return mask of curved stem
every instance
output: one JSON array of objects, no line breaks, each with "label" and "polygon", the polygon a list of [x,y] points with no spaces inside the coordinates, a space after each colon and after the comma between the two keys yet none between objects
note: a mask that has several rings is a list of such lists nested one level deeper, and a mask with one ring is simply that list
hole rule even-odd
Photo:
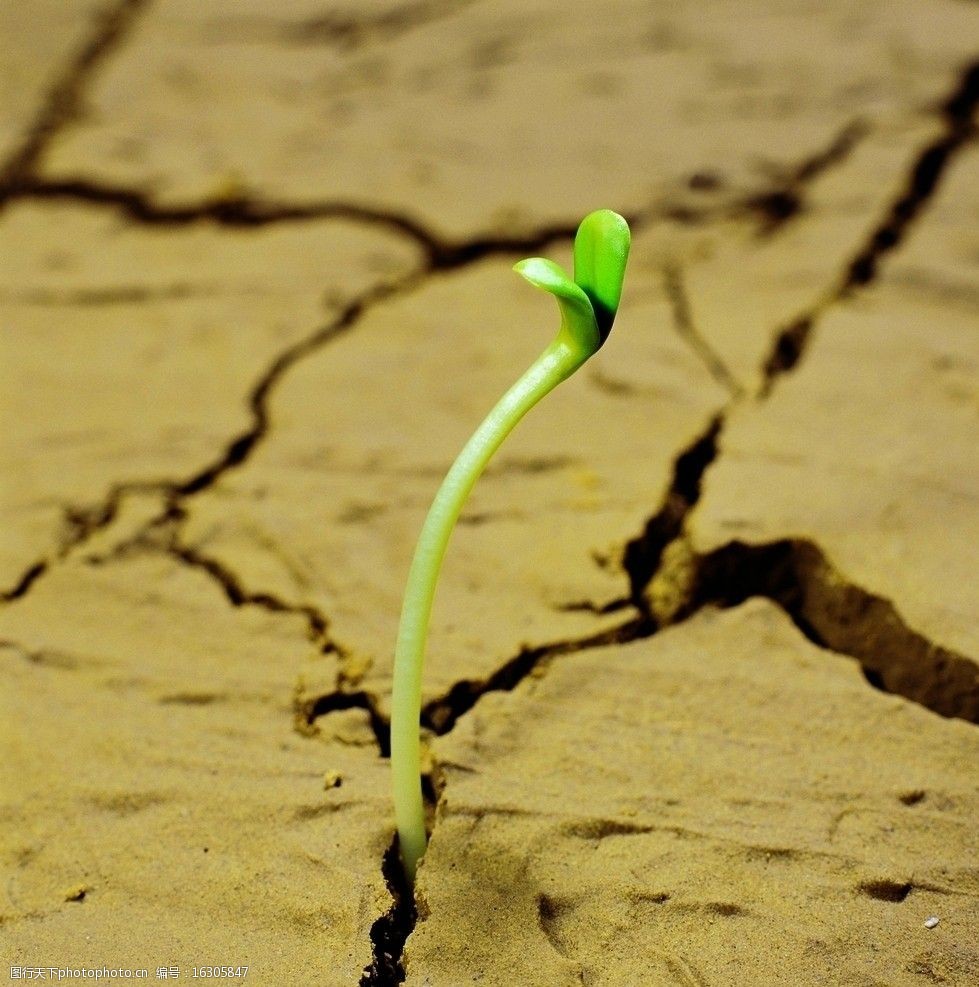
[{"label": "curved stem", "polygon": [[424,649],[437,580],[450,535],[472,487],[501,443],[530,409],[583,363],[583,356],[559,337],[547,348],[495,406],[464,447],[447,474],[429,510],[418,541],[408,577],[395,653],[392,701],[391,750],[395,811],[402,859],[410,882],[414,882],[417,864],[427,847],[421,781],[419,723],[420,719]]}]

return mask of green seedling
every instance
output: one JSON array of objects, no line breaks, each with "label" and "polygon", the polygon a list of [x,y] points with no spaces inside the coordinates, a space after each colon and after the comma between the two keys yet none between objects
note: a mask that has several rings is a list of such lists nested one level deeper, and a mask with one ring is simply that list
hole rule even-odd
[{"label": "green seedling", "polygon": [[450,536],[472,487],[501,443],[528,411],[597,352],[609,334],[618,307],[631,236],[625,219],[610,210],[591,212],[580,225],[574,243],[574,281],[553,261],[538,257],[522,260],[513,268],[531,284],[556,296],[562,320],[556,337],[502,398],[479,426],[449,470],[429,510],[416,547],[407,582],[395,654],[392,701],[391,752],[395,810],[401,856],[407,876],[412,883],[427,842],[421,784],[420,749],[420,716],[425,642],[440,568]]}]

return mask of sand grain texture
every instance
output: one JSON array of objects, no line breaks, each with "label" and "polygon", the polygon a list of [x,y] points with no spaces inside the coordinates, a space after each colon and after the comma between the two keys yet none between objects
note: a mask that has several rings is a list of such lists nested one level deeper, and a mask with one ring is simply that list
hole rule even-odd
[{"label": "sand grain texture", "polygon": [[[542,680],[530,680],[513,695],[487,697],[435,750],[446,774],[440,817],[419,884],[425,917],[407,947],[408,984],[509,983],[601,984],[750,983],[914,984],[918,967],[934,961],[938,970],[974,971],[979,955],[971,935],[978,917],[975,848],[966,849],[978,807],[974,771],[979,742],[972,725],[939,718],[904,700],[869,691],[854,661],[813,648],[770,603],[757,600],[727,614],[706,609],[684,625],[614,651],[582,651],[557,660]],[[941,940],[921,925],[929,914],[944,915]],[[964,853],[952,864],[947,848],[957,844]]]}]

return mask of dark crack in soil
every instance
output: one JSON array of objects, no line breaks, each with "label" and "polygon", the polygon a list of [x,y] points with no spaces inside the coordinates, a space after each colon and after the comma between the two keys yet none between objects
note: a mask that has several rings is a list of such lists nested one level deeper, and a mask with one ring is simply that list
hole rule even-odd
[{"label": "dark crack in soil", "polygon": [[364,690],[355,690],[345,687],[317,696],[305,696],[298,689],[293,701],[294,724],[297,732],[305,736],[315,735],[317,731],[317,720],[339,711],[359,709],[367,713],[370,726],[375,738],[380,756],[385,759],[390,757],[391,747],[391,728],[389,719],[381,712],[378,697]]},{"label": "dark crack in soil", "polygon": [[373,950],[373,959],[365,969],[359,982],[359,987],[393,987],[405,981],[405,971],[402,958],[405,944],[417,921],[417,911],[414,896],[402,869],[396,836],[383,857],[382,872],[392,899],[391,908],[373,923],[370,934]]},{"label": "dark crack in soil", "polygon": [[850,262],[840,293],[845,294],[874,280],[881,259],[901,244],[911,226],[931,200],[956,153],[976,134],[976,109],[979,104],[979,61],[965,68],[955,90],[940,108],[945,132],[921,150],[911,170],[906,189],[894,202],[888,214],[872,233],[864,247]]},{"label": "dark crack in soil", "polygon": [[258,379],[246,400],[253,420],[249,429],[232,439],[218,458],[177,484],[175,488],[176,498],[181,499],[193,496],[211,487],[225,474],[243,464],[269,433],[271,426],[270,401],[273,390],[290,369],[303,359],[352,329],[370,308],[415,287],[420,279],[420,274],[414,273],[401,279],[380,284],[347,304],[336,318],[288,348],[280,352]]},{"label": "dark crack in soil", "polygon": [[685,591],[676,596],[676,610],[665,622],[680,623],[705,606],[733,607],[752,597],[765,597],[782,608],[805,637],[818,646],[857,659],[869,684],[883,691],[899,695],[943,716],[979,723],[979,665],[971,658],[936,644],[908,626],[892,602],[851,582],[837,570],[819,546],[804,539],[783,539],[756,545],[733,541],[703,555],[675,552],[671,563],[681,570],[679,577],[664,567],[654,578],[682,586]]},{"label": "dark crack in soil", "polygon": [[122,0],[106,6],[96,18],[92,32],[68,64],[62,76],[50,90],[18,148],[0,170],[0,210],[10,197],[19,193],[35,173],[52,141],[58,133],[77,119],[82,111],[85,88],[107,58],[118,48],[132,28],[137,17],[148,5],[148,0]]},{"label": "dark crack in soil", "polygon": [[669,264],[663,271],[664,287],[672,309],[674,327],[686,344],[696,353],[711,375],[735,400],[743,397],[745,392],[743,387],[708,341],[699,331],[693,318],[689,297],[686,291],[681,267]]},{"label": "dark crack in soil", "polygon": [[[702,557],[694,554],[685,537],[685,526],[700,497],[703,477],[719,453],[718,440],[736,397],[732,398],[702,435],[676,459],[673,480],[658,511],[648,519],[642,533],[627,542],[622,559],[634,605],[653,627],[683,621],[706,605],[733,606],[752,596],[764,596],[781,606],[808,640],[858,660],[870,685],[905,697],[941,714],[979,723],[979,663],[935,644],[907,626],[891,602],[849,581],[832,564],[818,545],[801,539],[789,539],[753,546],[734,541]],[[965,67],[950,95],[940,106],[944,134],[919,151],[910,166],[906,186],[847,264],[845,277],[828,297],[778,332],[763,368],[764,381],[756,400],[764,402],[778,378],[797,369],[822,311],[876,280],[882,258],[899,246],[936,192],[953,156],[976,134],[975,118],[979,97],[979,62]],[[856,123],[842,132],[825,153],[800,166],[796,178],[805,182],[846,155],[863,133]],[[680,281],[673,286],[675,313],[677,296],[683,301]]]},{"label": "dark crack in soil", "polygon": [[308,639],[324,653],[334,652],[337,646],[328,638],[328,621],[316,608],[308,604],[294,604],[283,601],[271,593],[248,590],[240,579],[232,570],[219,560],[206,554],[198,548],[181,544],[174,538],[167,546],[166,550],[185,565],[202,570],[220,586],[230,603],[235,607],[256,606],[273,613],[300,615],[306,623]]},{"label": "dark crack in soil", "polygon": [[700,499],[703,477],[718,453],[718,440],[724,424],[724,415],[717,415],[696,439],[675,458],[672,478],[659,510],[649,518],[640,534],[627,542],[622,557],[622,566],[628,578],[632,603],[648,620],[653,618],[644,591],[661,566],[664,553],[668,546],[681,536],[688,515]]},{"label": "dark crack in soil", "polygon": [[481,697],[491,692],[511,692],[530,676],[540,675],[553,660],[560,656],[593,648],[611,646],[649,636],[655,629],[644,616],[631,618],[612,628],[578,638],[547,643],[543,645],[522,647],[517,654],[498,666],[490,676],[484,679],[465,679],[457,681],[443,695],[433,698],[422,707],[421,724],[438,736],[449,733],[461,717],[471,710]]},{"label": "dark crack in soil", "polygon": [[45,574],[49,564],[45,559],[29,566],[9,589],[0,592],[0,602],[12,602],[26,595],[36,580]]},{"label": "dark crack in soil", "polygon": [[[320,216],[306,211],[317,207],[295,207],[302,215],[289,211],[294,207],[272,207],[249,200],[200,204],[175,212],[151,204],[142,194],[73,185],[51,187],[25,181],[15,196],[46,198],[45,188],[56,197],[79,198],[117,206],[141,222],[182,225],[186,223],[209,221],[232,226],[260,225],[292,218],[344,218],[383,223],[414,239],[425,252],[423,264],[402,277],[374,285],[346,304],[335,318],[276,355],[257,379],[245,399],[253,421],[247,429],[230,439],[220,455],[183,478],[115,482],[101,501],[86,505],[71,505],[64,510],[62,546],[53,558],[43,557],[30,564],[11,589],[0,595],[0,602],[21,598],[52,566],[116,520],[123,498],[130,492],[158,491],[164,495],[168,506],[155,522],[182,514],[185,500],[213,487],[225,474],[243,465],[267,436],[272,426],[270,405],[274,389],[295,365],[356,326],[370,309],[390,299],[417,289],[431,276],[461,268],[490,256],[521,256],[544,251],[556,243],[573,239],[577,226],[555,224],[518,236],[480,236],[464,241],[445,241],[415,222],[398,215],[330,204]],[[631,216],[630,222],[636,230],[654,217],[652,211]]]},{"label": "dark crack in soil", "polygon": [[326,45],[347,52],[361,49],[371,44],[397,38],[415,29],[458,13],[473,5],[476,0],[421,0],[414,3],[404,3],[376,13],[366,12],[356,15],[338,11],[331,11],[294,21],[265,16],[245,15],[221,18],[213,24],[214,41],[223,41],[230,37],[236,41],[269,42],[298,47]]},{"label": "dark crack in soil", "polygon": [[940,105],[940,116],[943,122],[943,133],[920,150],[911,165],[904,186],[886,212],[846,264],[844,275],[822,304],[797,316],[776,334],[770,353],[763,366],[763,382],[760,393],[763,398],[770,393],[779,377],[793,370],[802,359],[819,316],[826,307],[850,296],[869,285],[877,278],[881,261],[904,241],[913,225],[930,203],[956,154],[976,135],[976,110],[979,103],[979,61],[964,68],[951,95]]},{"label": "dark crack in soil", "polygon": [[[524,645],[515,655],[503,662],[485,679],[459,679],[443,693],[424,704],[421,714],[421,726],[438,737],[450,733],[460,718],[471,710],[482,697],[488,693],[514,691],[527,677],[539,675],[559,656],[593,648],[610,646],[650,636],[656,629],[647,618],[634,616],[611,628],[575,639],[565,639],[534,646]],[[298,732],[307,734],[315,730],[316,720],[339,710],[355,708],[367,711],[382,757],[390,757],[390,722],[381,711],[378,697],[370,691],[339,689],[318,696],[297,698],[294,707]]]},{"label": "dark crack in soil", "polygon": [[842,164],[850,155],[859,142],[871,129],[866,121],[858,119],[848,123],[833,138],[829,145],[806,158],[793,167],[772,169],[775,173],[772,187],[765,191],[754,194],[741,201],[735,208],[734,215],[748,215],[757,217],[759,224],[759,235],[772,236],[805,210],[806,186],[832,167]]},{"label": "dark crack in soil", "polygon": [[[250,195],[219,196],[201,201],[173,204],[160,203],[142,189],[108,185],[83,177],[53,179],[25,176],[11,187],[0,186],[0,202],[20,200],[79,203],[115,210],[131,222],[152,227],[181,227],[205,223],[233,229],[244,229],[291,223],[343,220],[379,229],[411,239],[425,255],[425,274],[455,269],[492,255],[522,255],[539,251],[557,242],[573,238],[577,225],[551,224],[523,234],[485,233],[461,240],[444,237],[407,212],[368,204],[336,200],[301,202],[282,201]],[[652,209],[626,216],[632,226],[652,217]]]}]

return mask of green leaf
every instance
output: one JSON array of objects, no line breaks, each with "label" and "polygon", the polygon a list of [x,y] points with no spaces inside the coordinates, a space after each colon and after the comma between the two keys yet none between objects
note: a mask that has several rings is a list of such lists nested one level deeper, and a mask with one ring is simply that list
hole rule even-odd
[{"label": "green leaf", "polygon": [[604,209],[590,213],[580,224],[574,243],[574,280],[591,300],[602,343],[606,339],[612,326],[619,304],[631,239],[629,228],[625,218],[610,210]]},{"label": "green leaf", "polygon": [[596,352],[602,341],[591,302],[585,291],[569,277],[560,265],[546,258],[536,257],[522,260],[515,265],[513,269],[533,285],[554,295],[558,301],[562,316],[562,331],[566,333],[571,343],[584,359]]}]

